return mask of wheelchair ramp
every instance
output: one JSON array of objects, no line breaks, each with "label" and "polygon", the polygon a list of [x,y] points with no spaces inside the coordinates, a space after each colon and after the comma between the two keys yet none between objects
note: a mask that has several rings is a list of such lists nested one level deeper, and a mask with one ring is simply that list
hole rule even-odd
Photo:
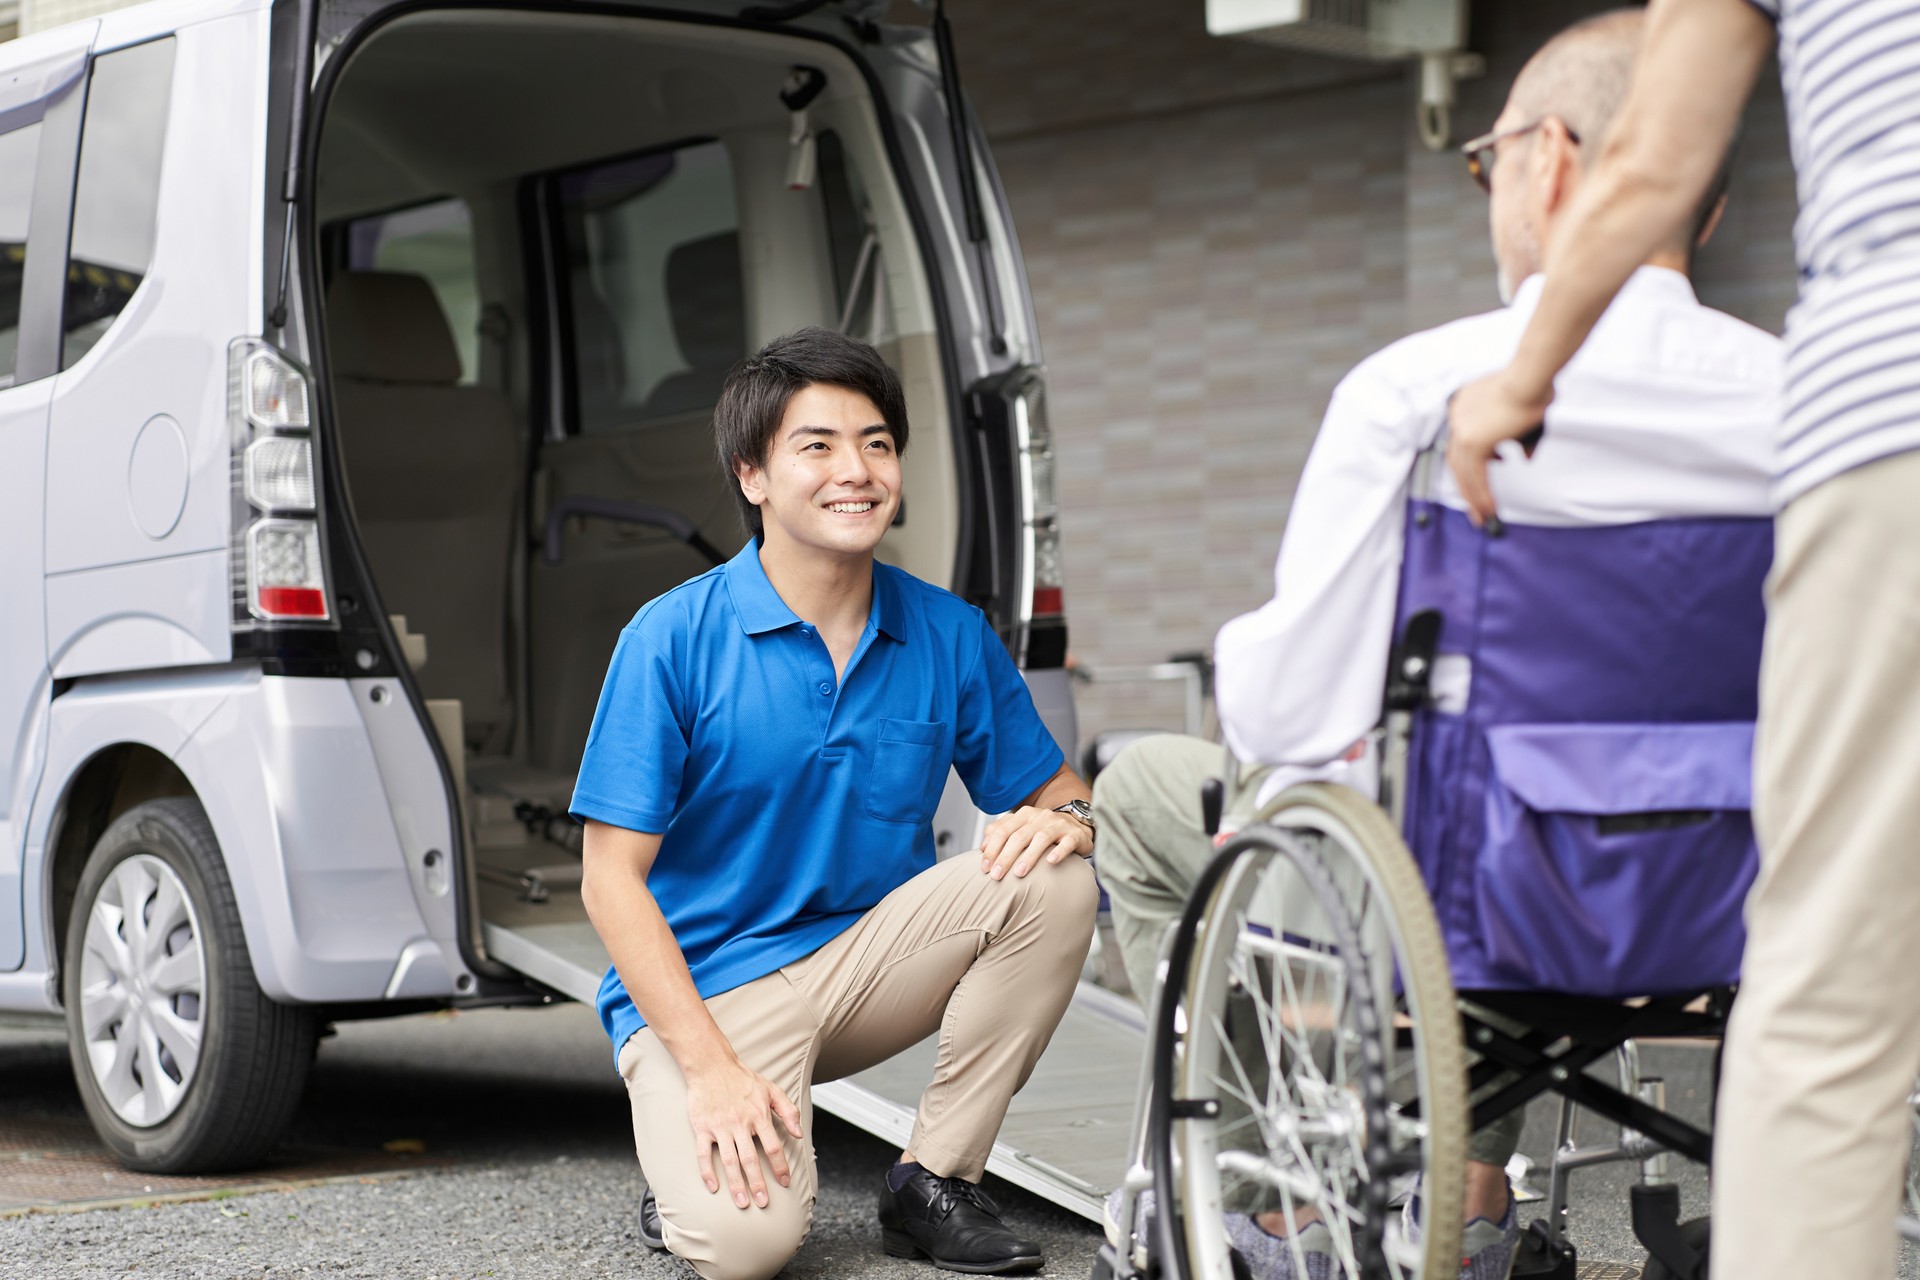
[{"label": "wheelchair ramp", "polygon": [[[1027,1085],[1015,1096],[988,1165],[989,1172],[1092,1221],[1101,1221],[1104,1196],[1118,1181],[1128,1161],[1132,1111],[1146,1044],[1143,1015],[1134,1003],[1084,981]],[[933,1037],[856,1076],[814,1087],[815,1104],[903,1148],[908,1142],[920,1093],[932,1075],[937,1043]]]},{"label": "wheelchair ramp", "polygon": [[484,864],[478,883],[483,941],[488,956],[553,990],[578,1001],[593,1005],[601,979],[611,961],[586,915],[579,893],[578,860],[567,861],[563,851],[534,847],[518,859],[507,859],[495,853],[490,865]]}]

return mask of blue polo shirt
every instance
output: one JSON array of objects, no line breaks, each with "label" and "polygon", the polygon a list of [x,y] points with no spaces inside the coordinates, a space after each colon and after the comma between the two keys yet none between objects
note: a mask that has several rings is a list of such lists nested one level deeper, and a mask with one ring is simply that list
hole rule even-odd
[{"label": "blue polo shirt", "polygon": [[[620,635],[599,701],[571,805],[574,816],[664,836],[647,883],[675,936],[703,999],[736,988],[817,950],[900,885],[936,862],[931,822],[951,766],[986,813],[1007,810],[1042,786],[1064,762],[1013,661],[979,609],[894,567],[876,563],[870,619],[839,682],[826,643],[782,601],[765,576],[754,540],[732,560],[649,602]],[[597,1009],[617,1051],[644,1023],[611,966],[600,986]]]}]

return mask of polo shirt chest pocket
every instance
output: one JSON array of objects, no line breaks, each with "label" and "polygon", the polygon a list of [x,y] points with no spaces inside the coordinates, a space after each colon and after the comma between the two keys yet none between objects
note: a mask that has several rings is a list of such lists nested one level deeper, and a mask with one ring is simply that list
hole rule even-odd
[{"label": "polo shirt chest pocket", "polygon": [[924,823],[932,819],[943,790],[952,755],[952,731],[948,722],[885,718],[879,721],[872,761],[866,782],[865,808],[869,816],[889,822]]}]

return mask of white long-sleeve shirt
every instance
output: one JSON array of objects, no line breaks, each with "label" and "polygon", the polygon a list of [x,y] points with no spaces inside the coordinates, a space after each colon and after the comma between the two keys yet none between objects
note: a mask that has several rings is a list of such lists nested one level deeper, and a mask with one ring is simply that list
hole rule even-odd
[{"label": "white long-sleeve shirt", "polygon": [[[1342,761],[1379,721],[1404,545],[1404,521],[1414,463],[1444,428],[1448,401],[1456,389],[1509,363],[1544,282],[1536,275],[1522,285],[1511,306],[1406,337],[1359,364],[1337,387],[1299,482],[1280,548],[1271,602],[1224,625],[1216,640],[1216,698],[1228,746],[1240,760],[1278,766],[1260,789],[1263,801],[1296,782],[1327,778],[1373,792],[1378,770],[1370,752]],[[1779,415],[1782,349],[1777,337],[1699,304],[1685,275],[1645,266],[1630,279],[1557,383],[1543,442],[1529,462],[1514,449],[1491,473],[1501,517],[1513,523],[1564,526],[1623,524],[1664,517],[1768,515],[1772,442]],[[1465,509],[1442,457],[1432,469],[1434,499]]]}]

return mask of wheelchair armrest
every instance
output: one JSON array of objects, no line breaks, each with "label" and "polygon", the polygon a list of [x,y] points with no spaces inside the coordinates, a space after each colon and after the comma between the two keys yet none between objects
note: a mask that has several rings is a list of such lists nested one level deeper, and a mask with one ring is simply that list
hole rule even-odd
[{"label": "wheelchair armrest", "polygon": [[1384,703],[1385,711],[1410,711],[1425,705],[1428,700],[1433,666],[1443,619],[1439,611],[1430,609],[1421,611],[1409,618],[1398,642],[1391,651]]}]

